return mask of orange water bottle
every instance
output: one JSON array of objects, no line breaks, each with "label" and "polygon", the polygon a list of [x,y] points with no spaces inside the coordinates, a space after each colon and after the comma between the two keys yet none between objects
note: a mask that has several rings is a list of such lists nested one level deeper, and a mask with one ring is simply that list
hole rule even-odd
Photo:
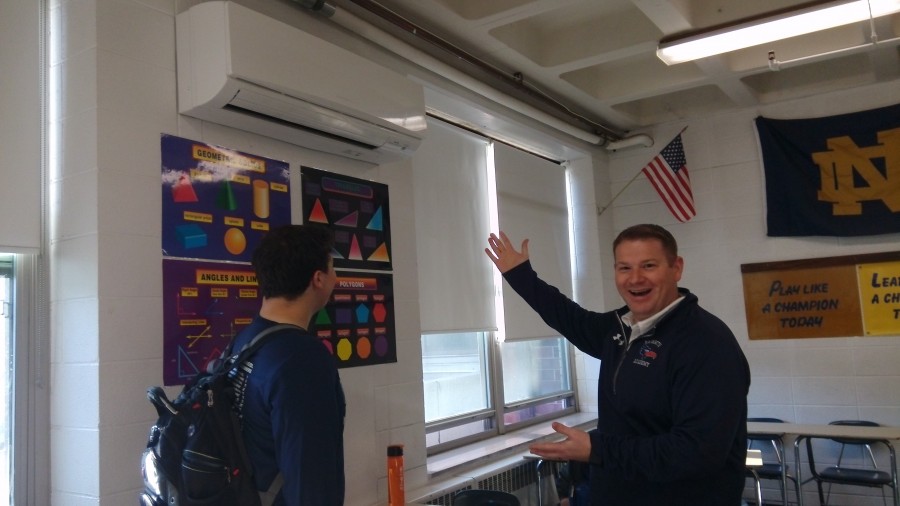
[{"label": "orange water bottle", "polygon": [[387,468],[388,490],[388,506],[405,506],[404,475],[403,452],[403,445],[398,445],[389,445],[387,449]]}]

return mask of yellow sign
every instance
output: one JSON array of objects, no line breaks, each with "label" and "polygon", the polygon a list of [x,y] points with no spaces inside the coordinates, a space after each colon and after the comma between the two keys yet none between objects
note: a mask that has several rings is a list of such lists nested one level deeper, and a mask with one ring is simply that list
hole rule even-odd
[{"label": "yellow sign", "polygon": [[900,261],[871,264],[858,265],[860,285],[860,295],[866,335],[877,335],[896,334],[900,333]]}]

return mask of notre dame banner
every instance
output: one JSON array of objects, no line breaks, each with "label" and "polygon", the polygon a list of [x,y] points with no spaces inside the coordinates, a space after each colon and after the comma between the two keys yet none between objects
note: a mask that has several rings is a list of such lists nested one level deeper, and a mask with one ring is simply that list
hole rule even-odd
[{"label": "notre dame banner", "polygon": [[861,236],[900,232],[900,104],[889,107],[835,116],[811,119],[779,120],[757,117],[756,122],[764,163],[767,205],[767,235],[772,236]]}]

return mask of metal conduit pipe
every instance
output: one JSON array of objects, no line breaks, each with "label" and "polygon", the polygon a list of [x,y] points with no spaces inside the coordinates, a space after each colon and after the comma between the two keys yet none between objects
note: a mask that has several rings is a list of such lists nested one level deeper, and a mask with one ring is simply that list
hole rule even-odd
[{"label": "metal conduit pipe", "polygon": [[326,2],[326,0],[292,0],[302,7],[314,12],[322,16],[329,18],[333,16],[336,10],[334,6]]},{"label": "metal conduit pipe", "polygon": [[[335,12],[328,18],[351,32],[359,35],[409,61],[470,90],[488,99],[525,115],[557,130],[591,144],[602,145],[606,143],[605,138],[569,124],[532,106],[503,93],[489,86],[421,51],[343,9],[330,8]],[[316,2],[313,0],[295,0],[296,3],[303,5]]]},{"label": "metal conduit pipe", "polygon": [[486,98],[509,108],[567,134],[592,144],[601,144],[606,141],[600,136],[575,127],[556,118],[532,106],[511,97],[483,83],[419,50],[412,47],[393,36],[367,23],[344,10],[338,10],[332,20],[351,31],[440,76],[448,79]]},{"label": "metal conduit pipe", "polygon": [[654,143],[653,138],[645,134],[639,134],[608,143],[605,147],[608,151],[613,151],[640,145],[644,147],[651,147]]},{"label": "metal conduit pipe", "polygon": [[[317,14],[331,19],[341,26],[362,36],[388,50],[477,93],[495,102],[519,111],[536,120],[572,136],[593,144],[603,145],[609,152],[636,146],[649,147],[654,144],[654,139],[645,133],[610,141],[609,137],[616,138],[617,134],[611,130],[601,126],[606,136],[602,137],[569,124],[507,95],[434,58],[361,19],[343,10],[339,10],[324,0],[294,0],[294,2]],[[428,32],[419,28],[376,3],[366,0],[352,0],[357,4],[420,38],[445,50],[465,61],[506,79],[510,78],[491,66]]]}]

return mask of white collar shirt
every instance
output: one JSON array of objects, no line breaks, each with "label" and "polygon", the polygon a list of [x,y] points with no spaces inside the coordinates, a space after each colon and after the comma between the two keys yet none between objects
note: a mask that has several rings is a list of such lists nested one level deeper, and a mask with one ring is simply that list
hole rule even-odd
[{"label": "white collar shirt", "polygon": [[634,321],[634,317],[631,311],[622,316],[622,322],[631,329],[630,335],[628,340],[629,344],[635,339],[641,336],[656,326],[656,323],[678,305],[684,298],[684,296],[680,296],[661,311],[644,320],[638,322]]}]

